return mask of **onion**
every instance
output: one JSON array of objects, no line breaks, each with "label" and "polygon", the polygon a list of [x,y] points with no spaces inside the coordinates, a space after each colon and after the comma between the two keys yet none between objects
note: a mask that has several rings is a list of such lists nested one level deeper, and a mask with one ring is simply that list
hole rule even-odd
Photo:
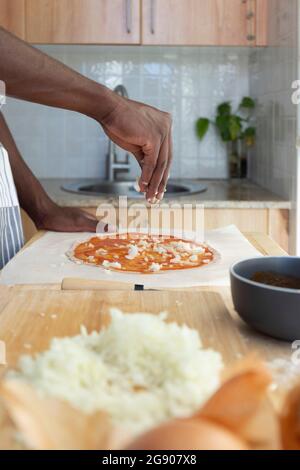
[{"label": "onion", "polygon": [[113,449],[142,450],[232,450],[281,449],[281,435],[284,449],[300,449],[300,386],[293,390],[286,401],[280,421],[268,399],[268,388],[272,377],[263,364],[257,361],[249,361],[234,371],[235,375],[231,376],[194,416],[183,419],[173,419],[137,437],[129,443],[130,435],[118,435],[112,426],[108,414],[100,412],[89,415],[74,409],[69,404],[57,399],[42,397],[28,385],[12,380],[2,380],[0,391],[9,412],[30,447],[37,449]]},{"label": "onion", "polygon": [[204,419],[196,418],[181,420],[173,420],[154,429],[140,436],[135,440],[131,444],[128,448],[130,450],[248,450],[246,443],[226,429],[216,424]]},{"label": "onion", "polygon": [[280,434],[278,417],[267,396],[268,388],[271,381],[271,375],[262,363],[250,358],[234,367],[233,374],[207,402],[197,414],[190,418],[181,420],[173,420],[141,436],[131,443],[129,449],[160,450],[212,450],[280,449]]},{"label": "onion", "polygon": [[208,401],[200,411],[198,415],[211,420],[225,427],[240,437],[253,449],[263,449],[268,450],[280,448],[280,429],[278,417],[268,397],[268,388],[272,381],[272,377],[265,365],[256,359],[250,357],[235,365],[232,371],[234,375],[230,377]]},{"label": "onion", "polygon": [[103,412],[99,412],[88,415],[73,407],[66,402],[52,397],[48,398],[40,396],[31,386],[18,380],[6,379],[1,382],[1,395],[11,418],[14,422],[21,433],[25,442],[30,449],[45,450],[85,450],[112,449],[114,438],[113,432],[108,415]]},{"label": "onion", "polygon": [[300,384],[289,393],[286,399],[282,412],[280,422],[281,420],[281,426],[282,444],[284,450],[300,450]]}]

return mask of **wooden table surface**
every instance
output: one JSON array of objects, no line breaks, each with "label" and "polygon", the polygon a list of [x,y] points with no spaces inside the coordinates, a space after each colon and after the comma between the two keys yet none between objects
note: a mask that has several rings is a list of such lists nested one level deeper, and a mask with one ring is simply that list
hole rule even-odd
[{"label": "wooden table surface", "polygon": [[[247,327],[239,318],[233,307],[230,290],[229,287],[198,287],[190,290],[206,290],[220,293],[228,310],[237,324],[240,331],[248,346],[249,351],[257,351],[265,360],[271,360],[275,358],[290,357],[292,353],[291,344],[269,338],[258,333]],[[260,233],[244,233],[245,236],[256,249],[266,256],[283,256],[287,254],[281,247],[268,236]],[[0,313],[14,295],[19,292],[34,289],[40,289],[61,290],[61,285],[56,284],[44,285],[21,285],[9,287],[0,285]],[[27,247],[39,238],[43,236],[44,232],[39,232],[27,243],[23,249]]]},{"label": "wooden table surface", "polygon": [[[262,335],[247,327],[240,319],[234,310],[229,287],[200,287],[191,289],[194,293],[196,290],[215,292],[220,294],[234,322],[235,331],[237,327],[239,333],[242,337],[246,352],[257,352],[262,359],[267,361],[271,361],[275,359],[290,359],[292,354],[291,344],[273,339]],[[38,289],[47,290],[61,290],[61,285],[54,284],[50,285],[36,285],[0,286],[0,316],[6,305],[19,294]],[[281,256],[286,254],[275,242],[266,235],[255,233],[246,233],[246,238],[252,243],[254,247],[264,255]],[[6,443],[0,443],[0,449],[7,448],[9,442],[11,442],[11,423],[7,421],[7,416],[2,414],[4,413],[0,404],[0,433],[3,434],[3,430],[8,433]],[[44,234],[40,231],[24,248],[24,249]],[[279,403],[281,394],[276,392],[275,401]]]}]

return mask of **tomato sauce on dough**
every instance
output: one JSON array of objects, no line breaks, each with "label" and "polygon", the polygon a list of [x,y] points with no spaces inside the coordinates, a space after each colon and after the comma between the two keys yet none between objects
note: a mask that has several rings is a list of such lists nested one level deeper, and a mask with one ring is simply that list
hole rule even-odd
[{"label": "tomato sauce on dough", "polygon": [[161,235],[153,236],[145,234],[130,233],[118,235],[95,236],[86,241],[77,245],[73,253],[74,258],[86,264],[98,266],[102,266],[107,269],[124,272],[136,272],[146,274],[150,274],[172,270],[175,271],[202,267],[212,262],[214,258],[214,253],[210,248],[203,244],[185,240],[171,236],[165,236]]}]

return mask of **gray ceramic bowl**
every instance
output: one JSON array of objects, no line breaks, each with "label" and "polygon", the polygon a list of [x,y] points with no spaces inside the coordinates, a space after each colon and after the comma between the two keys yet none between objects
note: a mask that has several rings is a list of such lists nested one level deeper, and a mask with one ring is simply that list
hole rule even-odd
[{"label": "gray ceramic bowl", "polygon": [[233,265],[230,272],[231,282],[231,288],[234,305],[236,310],[240,316],[248,325],[261,332],[276,338],[288,341],[300,340],[300,291],[290,289],[274,287],[257,283],[250,280],[253,275],[258,272],[271,272],[300,278],[300,258],[296,257],[263,257],[246,260]]}]

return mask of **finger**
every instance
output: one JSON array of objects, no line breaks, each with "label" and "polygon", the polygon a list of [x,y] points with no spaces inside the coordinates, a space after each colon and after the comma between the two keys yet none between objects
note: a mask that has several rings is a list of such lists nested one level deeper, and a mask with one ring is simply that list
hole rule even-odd
[{"label": "finger", "polygon": [[173,148],[172,133],[170,132],[168,137],[169,145],[169,156],[167,166],[159,186],[158,191],[157,198],[160,202],[162,200],[166,191],[168,179],[169,179],[170,170],[173,158]]},{"label": "finger", "polygon": [[96,230],[97,233],[115,233],[117,232],[117,228],[113,225],[112,224],[104,223],[100,221],[101,222],[98,222]]},{"label": "finger", "polygon": [[81,216],[77,219],[76,224],[76,231],[80,232],[78,231],[94,232],[92,233],[96,232],[97,224],[98,224],[98,220],[94,218],[91,218],[87,216]]},{"label": "finger", "polygon": [[100,221],[94,216],[91,214],[83,214],[77,219],[76,224],[76,231],[81,232],[81,231],[102,233],[111,233],[116,231],[116,229],[113,225]]},{"label": "finger", "polygon": [[[136,159],[138,164],[139,164],[141,170],[142,172],[144,161],[144,155],[142,151],[136,151],[135,153],[134,151],[134,156]],[[141,178],[141,177],[139,177],[138,180],[139,183]]]},{"label": "finger", "polygon": [[159,153],[159,148],[156,144],[156,146],[151,146],[150,148],[146,146],[143,147],[143,154],[144,154],[142,166],[142,172],[140,182],[140,188],[142,192],[147,192],[147,189],[150,183],[153,173],[156,167],[157,162]]},{"label": "finger", "polygon": [[[139,152],[134,152],[134,156],[136,159],[139,165],[141,170],[142,170],[144,161],[144,155],[142,151],[137,151]],[[134,189],[139,193],[141,193],[142,192],[141,187],[141,177],[139,176],[135,178],[137,179],[136,180],[134,184]]]},{"label": "finger", "polygon": [[90,213],[81,211],[82,212],[81,215],[83,217],[94,221],[98,221],[97,217],[95,217],[97,216]]},{"label": "finger", "polygon": [[153,203],[157,203],[157,198],[156,198],[159,186],[165,172],[168,162],[169,151],[168,150],[168,138],[167,135],[161,146],[156,166],[149,184],[147,190],[146,197],[149,202]]}]

